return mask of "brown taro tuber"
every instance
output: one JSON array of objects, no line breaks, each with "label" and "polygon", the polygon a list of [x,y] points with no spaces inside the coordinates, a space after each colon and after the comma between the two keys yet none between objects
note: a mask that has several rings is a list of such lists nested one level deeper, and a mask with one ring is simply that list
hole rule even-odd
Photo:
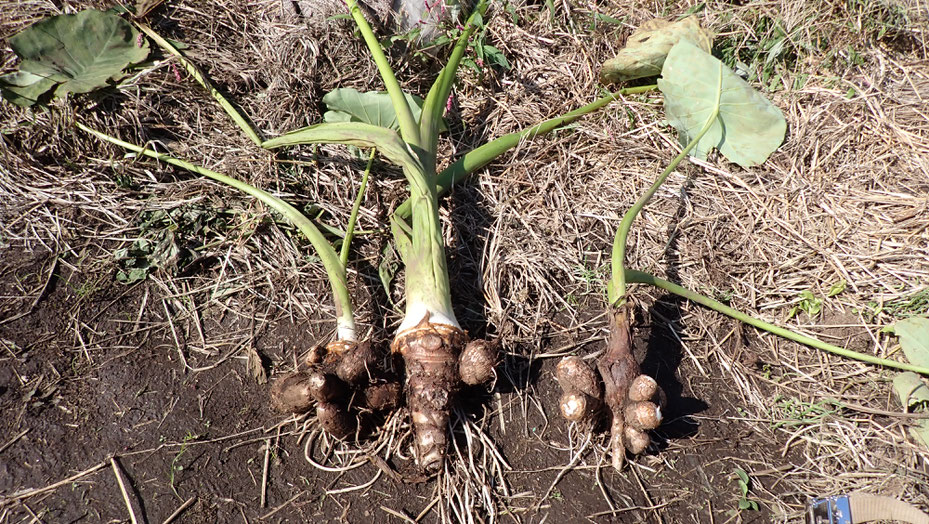
[{"label": "brown taro tuber", "polygon": [[308,360],[309,370],[291,374],[276,381],[271,389],[272,407],[278,411],[300,414],[308,412],[315,406],[317,418],[322,428],[337,438],[345,438],[356,432],[359,410],[384,411],[395,408],[399,403],[400,387],[396,379],[369,343],[340,340],[329,344],[322,358],[314,351]]},{"label": "brown taro tuber", "polygon": [[394,351],[402,355],[406,370],[406,400],[409,408],[414,429],[414,450],[419,467],[428,472],[436,472],[441,468],[446,454],[448,424],[451,408],[461,384],[477,385],[489,382],[495,376],[496,346],[483,340],[468,341],[468,335],[460,328],[442,322],[431,322],[427,314],[417,325],[400,331],[392,345]]},{"label": "brown taro tuber", "polygon": [[284,377],[274,382],[271,389],[271,400],[272,408],[276,411],[286,413],[305,413],[312,409],[314,400],[315,400],[308,382],[308,373],[304,372],[297,372]]},{"label": "brown taro tuber", "polygon": [[[630,325],[630,305],[626,304],[610,310],[610,331],[607,347],[597,364],[600,377],[599,381],[591,368],[577,356],[566,357],[557,365],[556,376],[564,392],[560,406],[562,414],[567,420],[576,421],[595,418],[602,399],[610,418],[612,465],[618,469],[622,466],[626,450],[636,455],[645,451],[650,441],[647,431],[658,427],[661,422],[661,411],[655,400],[661,393],[653,378],[641,374],[639,366],[632,353],[632,341]],[[603,383],[604,394],[600,395],[600,379]]]},{"label": "brown taro tuber", "polygon": [[599,380],[593,370],[580,358],[576,356],[567,356],[556,366],[556,377],[563,391],[560,403],[560,409],[563,417],[570,421],[580,421],[591,417],[598,409],[602,403],[600,399],[602,395]]}]

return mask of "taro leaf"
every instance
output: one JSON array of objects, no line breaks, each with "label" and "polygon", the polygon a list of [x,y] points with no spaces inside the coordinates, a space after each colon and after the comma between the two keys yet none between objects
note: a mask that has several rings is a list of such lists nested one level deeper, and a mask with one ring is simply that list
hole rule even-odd
[{"label": "taro leaf", "polygon": [[124,68],[145,59],[149,53],[148,42],[144,41],[137,45],[137,31],[127,22],[114,13],[86,10],[73,15],[60,15],[38,22],[9,39],[9,45],[22,60],[19,69],[60,83],[54,95],[61,97],[69,93],[86,93],[100,87],[106,86],[108,81],[122,78]]},{"label": "taro leaf", "polygon": [[687,144],[699,133],[716,107],[718,99],[719,113],[715,121],[693,150],[692,155],[705,160],[710,149],[715,147],[729,160],[745,168],[763,163],[783,141],[786,131],[786,122],[781,111],[713,56],[685,39],[674,45],[666,59],[658,86],[665,96],[664,104],[669,122],[678,130],[680,143]]},{"label": "taro leaf", "polygon": [[379,152],[397,165],[415,172],[422,172],[423,168],[419,156],[411,150],[396,131],[382,127],[360,122],[335,122],[317,124],[293,131],[266,141],[261,144],[263,148],[270,149],[301,144],[323,143],[352,145],[360,147],[377,147]]},{"label": "taro leaf", "polygon": [[57,83],[47,78],[24,71],[17,71],[0,76],[0,93],[4,99],[15,105],[22,107],[29,107],[51,97],[49,92]]},{"label": "taro leaf", "polygon": [[[920,317],[912,317],[895,322],[892,330],[897,336],[906,358],[910,363],[921,366],[929,366],[929,319]],[[904,409],[929,411],[929,387],[918,374],[910,372],[904,372],[896,376],[893,381],[893,386]],[[924,420],[909,429],[914,439],[929,448],[929,420]]]},{"label": "taro leaf", "polygon": [[625,47],[620,50],[616,56],[603,64],[600,75],[602,83],[620,82],[658,75],[662,72],[662,66],[669,52],[676,43],[682,40],[688,40],[707,52],[711,51],[712,33],[700,26],[695,14],[677,22],[672,22],[661,19],[653,19],[642,24],[627,40]]},{"label": "taro leaf", "polygon": [[[324,95],[323,100],[329,110],[324,115],[324,121],[329,123],[338,122],[360,122],[396,130],[400,128],[389,94],[382,92],[371,91],[362,93],[352,88],[337,88]],[[408,93],[404,93],[411,110],[413,117],[417,122],[420,118],[424,101],[419,97]],[[443,122],[440,128],[440,132],[448,129]]]},{"label": "taro leaf", "polygon": [[908,361],[912,364],[925,367],[929,367],[929,319],[920,317],[911,317],[896,322],[893,327],[893,331],[898,338],[904,353]]},{"label": "taro leaf", "polygon": [[[929,411],[929,388],[920,376],[912,372],[905,372],[897,375],[893,380],[893,386],[901,404],[909,411],[923,410],[924,412]],[[910,432],[914,439],[929,448],[929,420],[922,420],[919,424],[911,427]]]}]

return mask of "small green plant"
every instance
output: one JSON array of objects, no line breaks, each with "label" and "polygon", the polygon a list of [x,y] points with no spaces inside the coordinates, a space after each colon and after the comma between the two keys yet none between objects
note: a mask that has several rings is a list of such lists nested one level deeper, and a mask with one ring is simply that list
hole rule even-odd
[{"label": "small green plant", "polygon": [[116,276],[117,281],[124,284],[132,284],[144,280],[154,271],[161,268],[167,268],[177,272],[182,270],[199,257],[198,253],[207,245],[228,230],[228,213],[205,207],[191,206],[182,206],[169,210],[148,211],[141,214],[139,222],[140,237],[132,241],[129,245],[116,249],[113,255],[118,268]]},{"label": "small green plant", "polygon": [[590,17],[590,21],[588,27],[588,32],[594,32],[601,28],[601,26],[610,27],[622,26],[625,23],[626,17],[618,18],[594,11],[582,12]]},{"label": "small green plant", "polygon": [[749,499],[748,495],[751,489],[751,480],[749,475],[741,468],[734,468],[733,471],[739,492],[739,497],[737,505],[739,511],[743,511],[747,510],[754,511],[759,511],[759,506],[757,502]]},{"label": "small green plant", "polygon": [[[473,55],[470,54],[462,57],[461,63],[478,74],[484,74],[484,67],[490,67],[497,66],[507,70],[511,68],[509,61],[501,50],[487,42],[487,31],[481,15],[474,18],[474,23],[477,28],[470,42],[470,49]],[[456,28],[448,34],[449,41],[454,41],[460,38],[461,30]]]},{"label": "small green plant", "polygon": [[[800,311],[804,312],[810,317],[816,317],[821,313],[824,303],[824,299],[816,297],[812,290],[804,290],[799,294],[798,301],[791,309],[788,313],[788,318],[794,318]],[[834,283],[826,293],[825,298],[831,298],[840,294],[845,290],[847,285],[846,281],[843,279],[838,282]]]},{"label": "small green plant", "polygon": [[169,485],[176,496],[180,496],[175,487],[175,475],[183,471],[184,467],[179,462],[189,449],[188,444],[200,437],[189,431],[183,438],[180,449],[172,461],[169,471]]},{"label": "small green plant", "polygon": [[817,298],[811,290],[804,290],[799,295],[799,300],[797,304],[791,308],[788,314],[788,318],[792,318],[798,314],[801,311],[805,312],[808,316],[813,317],[817,316],[822,311],[823,301],[821,298]]},{"label": "small green plant", "polygon": [[899,319],[929,315],[929,287],[906,296],[888,301],[883,303],[873,302],[869,302],[869,307],[873,316],[882,313],[889,315],[894,318]]},{"label": "small green plant", "polygon": [[604,268],[591,268],[582,264],[578,264],[573,268],[575,276],[585,283],[585,292],[590,293],[594,286],[600,286],[602,282],[602,276]]},{"label": "small green plant", "polygon": [[773,423],[771,428],[791,427],[817,424],[821,423],[828,417],[836,413],[839,409],[828,401],[812,402],[805,402],[798,399],[778,396],[775,400],[775,407],[772,414]]}]

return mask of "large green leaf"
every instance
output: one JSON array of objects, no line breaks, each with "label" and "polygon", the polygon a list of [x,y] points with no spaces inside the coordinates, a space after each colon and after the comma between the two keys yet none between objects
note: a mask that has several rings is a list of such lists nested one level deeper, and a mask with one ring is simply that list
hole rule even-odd
[{"label": "large green leaf", "polygon": [[24,71],[17,71],[4,75],[0,76],[0,94],[8,101],[16,105],[23,107],[28,107],[34,105],[44,98],[50,98],[50,91],[56,84],[56,82],[47,78]]},{"label": "large green leaf", "polygon": [[360,122],[335,122],[318,124],[290,132],[262,143],[262,147],[269,149],[300,144],[323,143],[343,144],[364,147],[376,147],[380,153],[400,167],[422,173],[423,167],[418,155],[413,152],[396,131],[382,127]]},{"label": "large green leaf", "polygon": [[[342,122],[361,122],[395,130],[399,130],[399,121],[388,93],[374,91],[360,92],[352,88],[337,88],[324,95],[323,100],[329,110],[324,115],[324,121],[329,123]],[[419,121],[424,103],[423,99],[417,96],[403,92],[415,120]],[[440,131],[446,130],[444,122],[440,126]]]},{"label": "large green leaf", "polygon": [[86,10],[73,15],[60,15],[38,22],[9,39],[9,45],[22,60],[20,69],[60,84],[54,95],[63,96],[69,93],[85,93],[106,85],[111,80],[122,78],[124,69],[129,65],[144,60],[149,54],[147,41],[137,41],[138,33],[130,24],[115,14],[93,10]]},{"label": "large green leaf", "polygon": [[[897,336],[904,354],[910,363],[922,366],[929,366],[929,319],[921,317],[911,317],[896,322],[891,330]],[[901,403],[905,409],[925,412],[929,411],[929,387],[920,375],[910,372],[898,374],[893,380],[893,386]],[[914,439],[925,447],[929,447],[929,420],[924,420],[910,428],[910,432]]]},{"label": "large green leaf", "polygon": [[664,104],[669,122],[678,130],[681,144],[688,144],[703,127],[718,101],[719,111],[716,121],[693,150],[693,156],[705,159],[708,152],[715,147],[729,160],[745,167],[761,164],[783,141],[786,131],[786,121],[781,111],[713,56],[686,40],[682,40],[673,47],[665,60],[658,86],[665,96]]},{"label": "large green leaf", "polygon": [[893,327],[893,331],[898,338],[902,349],[908,361],[913,364],[921,366],[929,366],[929,319],[920,317],[911,317],[896,322]]},{"label": "large green leaf", "polygon": [[[905,372],[897,375],[893,380],[893,386],[901,404],[907,411],[919,411],[924,412],[929,411],[929,388],[920,376],[912,372]],[[929,448],[929,420],[923,420],[909,429],[914,440]]]},{"label": "large green leaf", "polygon": [[692,15],[682,20],[675,22],[659,19],[647,20],[629,36],[624,47],[611,59],[603,63],[600,76],[603,83],[621,82],[644,77],[656,76],[661,73],[663,64],[669,52],[676,43],[684,39],[688,40],[707,52],[712,48],[712,34],[700,26],[696,16]]}]

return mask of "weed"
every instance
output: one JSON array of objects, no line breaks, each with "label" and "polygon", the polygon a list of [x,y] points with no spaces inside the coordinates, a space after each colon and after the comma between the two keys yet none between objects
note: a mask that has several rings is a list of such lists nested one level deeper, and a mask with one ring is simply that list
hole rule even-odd
[{"label": "weed", "polygon": [[602,288],[603,276],[605,273],[606,267],[595,268],[591,268],[581,264],[578,264],[573,268],[575,276],[585,283],[585,292],[590,294],[592,287]]},{"label": "weed", "polygon": [[843,279],[831,285],[826,295],[827,299],[838,295],[845,291],[847,284],[846,280]]},{"label": "weed", "polygon": [[823,304],[823,299],[817,298],[811,290],[804,290],[799,295],[799,300],[797,304],[792,307],[788,314],[788,318],[793,318],[801,311],[805,312],[810,317],[815,317],[821,312]]},{"label": "weed", "polygon": [[732,472],[736,475],[735,479],[739,489],[738,510],[741,511],[747,510],[758,511],[759,507],[757,502],[748,499],[748,494],[751,488],[751,480],[748,474],[741,468],[735,468]]},{"label": "weed", "polygon": [[876,316],[881,313],[887,314],[897,319],[907,318],[917,316],[926,316],[929,312],[929,287],[921,290],[909,295],[883,303],[873,302],[869,302],[868,306],[872,317]]},{"label": "weed", "polygon": [[814,49],[818,47],[810,42],[802,43],[801,25],[789,33],[785,28],[782,19],[762,16],[755,21],[752,32],[746,33],[738,31],[729,36],[720,39],[713,54],[749,82],[757,81],[775,91],[781,83],[781,71],[791,71],[798,62],[800,51]]},{"label": "weed", "polygon": [[227,219],[228,213],[221,210],[191,206],[183,206],[170,210],[160,210],[143,212],[139,220],[140,238],[136,239],[128,246],[115,250],[113,255],[119,269],[116,276],[116,280],[127,285],[146,279],[154,270],[161,268],[169,268],[177,272],[188,266],[205,247],[228,229]]},{"label": "weed", "polygon": [[773,429],[803,425],[819,424],[825,419],[837,412],[837,408],[827,401],[815,402],[805,402],[796,398],[790,398],[778,396],[775,400],[775,406],[772,415]]},{"label": "weed", "polygon": [[189,431],[183,438],[181,448],[172,461],[169,473],[169,484],[175,495],[179,496],[174,485],[175,481],[175,474],[183,471],[184,467],[179,462],[182,457],[189,450],[188,443],[191,441],[195,440],[200,437]]},{"label": "weed", "polygon": [[589,16],[588,32],[593,33],[597,31],[603,26],[607,28],[618,26],[622,26],[626,21],[628,17],[618,18],[612,17],[605,14],[594,11],[579,11],[583,14]]}]

